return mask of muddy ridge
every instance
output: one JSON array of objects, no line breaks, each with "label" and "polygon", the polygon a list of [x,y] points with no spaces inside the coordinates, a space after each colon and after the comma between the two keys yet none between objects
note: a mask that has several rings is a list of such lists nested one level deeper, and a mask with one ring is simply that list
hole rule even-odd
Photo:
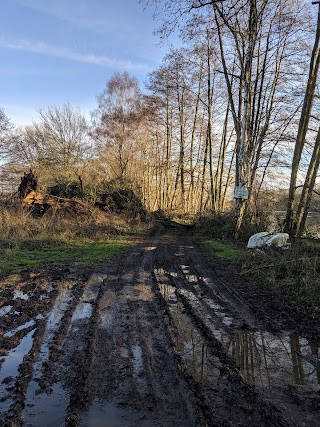
[{"label": "muddy ridge", "polygon": [[320,372],[318,335],[307,321],[296,324],[297,316],[265,289],[256,284],[245,282],[224,264],[204,253],[192,239],[191,231],[185,227],[158,225],[152,234],[131,250],[113,259],[86,276],[66,270],[59,274],[46,272],[7,279],[1,282],[0,319],[0,426],[68,427],[73,426],[145,427],[270,426],[320,426]]}]

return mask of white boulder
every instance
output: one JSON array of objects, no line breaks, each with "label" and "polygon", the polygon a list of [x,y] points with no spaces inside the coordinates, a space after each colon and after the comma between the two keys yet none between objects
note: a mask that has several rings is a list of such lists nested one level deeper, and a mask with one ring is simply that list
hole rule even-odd
[{"label": "white boulder", "polygon": [[287,233],[278,233],[260,232],[250,237],[249,242],[248,240],[247,248],[259,248],[265,246],[270,246],[282,248],[288,246],[289,242],[289,234]]}]

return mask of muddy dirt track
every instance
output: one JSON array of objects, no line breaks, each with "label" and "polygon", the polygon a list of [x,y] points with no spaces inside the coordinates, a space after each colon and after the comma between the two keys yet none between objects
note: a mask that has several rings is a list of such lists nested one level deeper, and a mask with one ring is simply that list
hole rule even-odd
[{"label": "muddy dirt track", "polygon": [[270,306],[256,295],[256,308],[250,291],[246,300],[245,288],[235,276],[234,283],[226,278],[226,272],[218,274],[214,263],[194,243],[188,228],[159,225],[151,237],[145,238],[133,249],[89,274],[81,274],[68,270],[46,274],[37,274],[8,279],[1,284],[0,317],[1,358],[0,383],[0,426],[29,426],[54,427],[71,426],[114,427],[139,426],[143,427],[164,426],[168,427],[219,426],[320,426],[320,380],[319,343],[307,329],[305,336],[279,329],[279,319],[271,320],[272,300]]}]

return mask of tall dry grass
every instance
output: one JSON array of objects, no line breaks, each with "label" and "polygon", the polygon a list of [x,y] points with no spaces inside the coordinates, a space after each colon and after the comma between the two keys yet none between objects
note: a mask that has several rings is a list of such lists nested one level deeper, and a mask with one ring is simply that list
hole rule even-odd
[{"label": "tall dry grass", "polygon": [[41,217],[33,217],[32,213],[28,209],[22,208],[18,203],[14,203],[10,206],[0,206],[0,216],[1,220],[0,227],[0,238],[3,240],[20,240],[34,238],[57,238],[65,240],[81,237],[86,237],[94,239],[105,239],[109,236],[119,235],[128,231],[129,227],[124,219],[101,211],[95,207],[84,204],[76,207],[69,205],[67,210],[62,206],[51,208]]}]

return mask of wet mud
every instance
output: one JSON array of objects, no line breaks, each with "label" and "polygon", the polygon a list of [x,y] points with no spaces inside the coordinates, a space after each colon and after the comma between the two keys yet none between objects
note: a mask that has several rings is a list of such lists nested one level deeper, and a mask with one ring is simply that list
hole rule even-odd
[{"label": "wet mud", "polygon": [[[139,426],[195,427],[218,426],[320,426],[320,382],[319,343],[316,328],[305,321],[296,326],[294,314],[272,295],[265,292],[259,299],[258,284],[246,283],[219,261],[209,257],[195,243],[186,228],[159,225],[151,236],[138,244],[134,249],[113,259],[89,274],[81,274],[75,271],[46,272],[9,278],[1,283],[0,318],[0,426],[96,427]],[[278,310],[272,315],[275,301]]]}]

